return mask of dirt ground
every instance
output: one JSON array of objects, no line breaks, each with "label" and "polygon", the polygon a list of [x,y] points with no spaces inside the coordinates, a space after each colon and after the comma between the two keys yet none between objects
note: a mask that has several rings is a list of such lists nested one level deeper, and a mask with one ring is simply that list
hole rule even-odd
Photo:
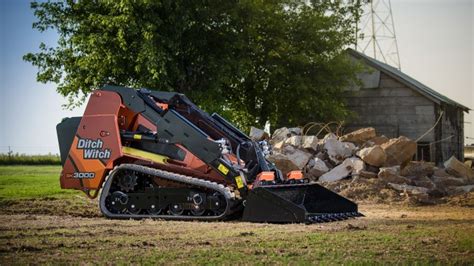
[{"label": "dirt ground", "polygon": [[[60,189],[58,179],[60,166],[2,166],[0,170],[0,265],[49,264],[205,264],[343,264],[379,263],[416,264],[474,264],[474,193],[446,199],[443,204],[427,206],[412,206],[410,199],[388,193],[382,188],[368,191],[363,185],[344,191],[346,196],[358,202],[361,211],[366,217],[338,222],[308,225],[300,224],[258,224],[235,221],[221,222],[186,222],[151,220],[109,220],[100,215],[97,200],[91,201],[79,192]],[[385,204],[397,199],[398,204]]]},{"label": "dirt ground", "polygon": [[351,263],[371,263],[474,264],[474,207],[440,206],[411,207],[399,205],[361,204],[360,209],[367,217],[338,222],[308,225],[298,224],[283,225],[246,223],[237,221],[221,222],[189,222],[148,220],[109,220],[100,216],[96,203],[77,196],[70,198],[46,198],[35,200],[4,201],[0,210],[0,265],[35,263],[70,263],[75,264],[102,263],[221,264],[297,264],[320,263],[328,264]]}]

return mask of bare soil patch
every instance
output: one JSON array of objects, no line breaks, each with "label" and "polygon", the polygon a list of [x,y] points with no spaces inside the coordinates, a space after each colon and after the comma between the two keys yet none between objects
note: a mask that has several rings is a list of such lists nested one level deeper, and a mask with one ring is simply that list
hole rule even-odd
[{"label": "bare soil patch", "polygon": [[[416,207],[399,205],[361,204],[360,209],[367,217],[338,222],[308,225],[298,224],[258,224],[235,221],[221,222],[191,222],[150,220],[110,220],[99,216],[97,205],[84,199],[43,199],[31,201],[29,206],[25,200],[8,205],[0,210],[0,264],[49,263],[165,263],[178,264],[239,263],[243,264],[266,263],[286,264],[291,263],[365,263],[369,262],[408,263],[454,263],[469,264],[474,262],[474,208],[444,205]],[[65,206],[65,210],[54,213]]]}]

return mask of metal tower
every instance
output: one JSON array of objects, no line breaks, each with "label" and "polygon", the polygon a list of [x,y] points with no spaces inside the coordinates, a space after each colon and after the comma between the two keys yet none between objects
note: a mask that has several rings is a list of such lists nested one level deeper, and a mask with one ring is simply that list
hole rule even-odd
[{"label": "metal tower", "polygon": [[394,23],[390,0],[363,0],[363,11],[357,26],[355,49],[360,52],[393,66],[400,70],[401,68]]}]

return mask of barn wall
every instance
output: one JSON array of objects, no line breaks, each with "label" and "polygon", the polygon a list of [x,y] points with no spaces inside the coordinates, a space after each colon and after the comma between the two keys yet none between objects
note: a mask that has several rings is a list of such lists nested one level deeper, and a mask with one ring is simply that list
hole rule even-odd
[{"label": "barn wall", "polygon": [[[381,72],[380,79],[379,88],[371,89],[367,89],[361,88],[357,91],[347,92],[346,101],[349,110],[355,113],[355,118],[350,120],[346,127],[347,131],[368,126],[375,127],[378,134],[382,134],[388,137],[397,137],[401,135],[408,137],[412,139],[416,139],[422,135],[434,125],[435,121],[435,104],[431,101],[417,92],[411,89],[385,74]],[[435,138],[435,132],[432,131],[419,141],[433,142]]]},{"label": "barn wall", "polygon": [[443,111],[442,118],[435,131],[437,141],[436,146],[436,162],[441,163],[449,159],[453,155],[457,158],[462,161],[464,160],[463,152],[464,144],[464,136],[463,132],[464,114],[462,110],[458,108],[444,104],[436,105],[436,110],[437,116],[441,115],[441,111]]}]

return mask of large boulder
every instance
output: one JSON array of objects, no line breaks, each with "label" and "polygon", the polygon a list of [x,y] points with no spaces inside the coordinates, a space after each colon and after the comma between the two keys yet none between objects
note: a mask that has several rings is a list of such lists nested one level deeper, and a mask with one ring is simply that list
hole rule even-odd
[{"label": "large boulder", "polygon": [[378,174],[379,179],[387,183],[406,184],[410,183],[410,180],[407,178],[399,175],[400,170],[399,166],[396,166],[392,167],[386,167],[380,168],[380,170]]},{"label": "large boulder", "polygon": [[401,165],[406,163],[412,159],[416,152],[417,148],[416,142],[406,137],[401,136],[398,138],[390,139],[389,141],[381,145],[382,149],[384,150],[387,157],[386,161],[384,165],[387,166]]},{"label": "large boulder", "polygon": [[302,170],[312,156],[312,154],[298,149],[294,149],[294,148],[290,146],[286,146],[281,152],[275,152],[268,157],[268,160],[274,163],[285,175],[289,172],[295,170]]},{"label": "large boulder", "polygon": [[320,142],[316,136],[303,136],[301,145],[303,149],[304,148],[310,150],[314,152],[317,152],[319,149]]},{"label": "large boulder", "polygon": [[458,160],[453,156],[448,160],[444,163],[447,172],[455,176],[463,178],[467,178],[469,180],[474,180],[474,171],[466,165]]},{"label": "large boulder", "polygon": [[366,163],[373,166],[379,167],[383,165],[385,163],[386,157],[384,150],[383,150],[380,146],[376,145],[372,147],[365,148],[357,152],[357,156],[358,156]]},{"label": "large boulder", "polygon": [[288,129],[292,135],[302,135],[302,129],[298,127],[294,127],[292,128],[288,128]]},{"label": "large boulder", "polygon": [[417,161],[411,161],[401,170],[400,174],[403,176],[410,177],[417,177],[432,176],[434,173],[435,164],[431,162]]},{"label": "large boulder", "polygon": [[325,139],[324,145],[324,149],[326,150],[330,160],[337,164],[341,163],[345,158],[351,157],[356,149],[355,145],[349,142],[341,142],[336,139],[332,138],[327,138],[329,139]]},{"label": "large boulder", "polygon": [[319,179],[319,181],[326,182],[332,182],[340,180],[349,176],[353,169],[353,165],[351,160],[345,160],[343,163],[337,166],[330,171],[322,175]]},{"label": "large boulder", "polygon": [[285,145],[284,141],[280,141],[278,142],[273,144],[272,146],[273,150],[279,151],[279,150],[283,149],[284,145]]},{"label": "large boulder", "polygon": [[375,146],[375,145],[379,145],[379,146],[389,141],[389,137],[388,139],[387,137],[383,135],[381,136],[377,136],[365,142],[364,144],[360,145],[361,148],[365,148]]},{"label": "large boulder", "polygon": [[389,141],[390,139],[383,135],[379,136],[377,136],[369,140],[371,142],[375,145],[381,145]]},{"label": "large boulder", "polygon": [[349,176],[350,175],[359,175],[359,174],[363,169],[364,171],[364,165],[363,161],[357,158],[353,157],[354,158],[349,158],[345,159],[342,163],[323,175],[319,178],[319,181],[326,182],[332,182],[340,180]]},{"label": "large boulder", "polygon": [[288,138],[284,141],[284,144],[286,144],[290,145],[294,147],[300,147],[302,143],[302,136],[296,135],[294,135]]},{"label": "large boulder", "polygon": [[392,174],[399,175],[400,173],[400,166],[393,166],[389,167],[383,167],[379,168],[379,174],[383,172],[389,173]]},{"label": "large boulder", "polygon": [[252,126],[250,130],[249,137],[254,141],[261,141],[269,138],[269,137],[268,133],[263,130]]},{"label": "large boulder", "polygon": [[330,170],[324,161],[319,158],[315,157],[310,160],[309,161],[306,167],[305,172],[310,179],[316,181],[317,181],[320,176],[326,173]]},{"label": "large boulder", "polygon": [[283,128],[276,129],[273,133],[269,142],[273,145],[274,145],[277,143],[284,141],[288,138],[292,136],[292,135],[289,129],[285,127],[281,127]]},{"label": "large boulder", "polygon": [[345,159],[351,161],[353,165],[353,169],[351,173],[353,177],[354,176],[359,176],[361,172],[365,170],[365,163],[360,159],[356,157],[352,157],[352,158]]},{"label": "large boulder", "polygon": [[369,140],[377,136],[374,128],[370,127],[368,128],[363,128],[352,132],[347,134],[340,137],[340,140],[344,142],[350,142],[355,143],[360,145]]}]

